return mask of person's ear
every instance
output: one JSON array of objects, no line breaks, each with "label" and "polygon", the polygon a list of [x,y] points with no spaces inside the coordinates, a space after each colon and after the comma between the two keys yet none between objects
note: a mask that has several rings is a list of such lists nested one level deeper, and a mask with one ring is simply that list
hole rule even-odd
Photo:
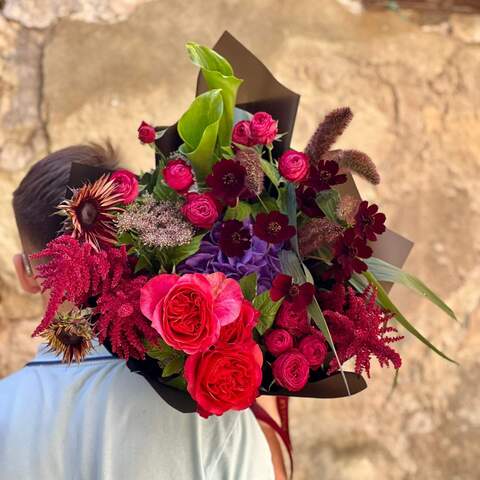
[{"label": "person's ear", "polygon": [[32,271],[30,266],[25,265],[25,260],[23,254],[17,254],[13,256],[13,261],[16,273],[21,286],[24,291],[31,294],[35,294],[40,293],[41,289]]}]

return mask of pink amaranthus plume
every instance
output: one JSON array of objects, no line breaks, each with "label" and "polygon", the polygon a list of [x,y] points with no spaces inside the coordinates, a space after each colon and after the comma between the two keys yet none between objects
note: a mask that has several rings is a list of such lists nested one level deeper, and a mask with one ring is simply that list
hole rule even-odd
[{"label": "pink amaranthus plume", "polygon": [[[355,356],[355,372],[360,375],[364,370],[370,378],[370,361],[372,356],[376,357],[382,367],[387,366],[391,363],[395,369],[400,368],[402,362],[400,356],[389,344],[401,340],[403,336],[390,336],[389,334],[398,332],[396,328],[387,325],[393,314],[385,311],[376,304],[376,291],[370,286],[366,288],[362,294],[356,294],[352,288],[345,289],[344,285],[340,285],[330,292],[323,292],[319,294],[319,301],[322,306],[324,315],[326,319],[341,363]],[[340,367],[335,357],[330,364],[329,373],[336,371]]]}]

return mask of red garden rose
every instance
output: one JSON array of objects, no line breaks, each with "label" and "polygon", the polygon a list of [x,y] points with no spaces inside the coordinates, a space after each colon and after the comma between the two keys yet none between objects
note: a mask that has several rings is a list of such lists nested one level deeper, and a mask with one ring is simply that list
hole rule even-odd
[{"label": "red garden rose", "polygon": [[219,216],[217,204],[213,197],[209,194],[195,193],[189,193],[186,198],[186,201],[181,210],[186,219],[193,225],[200,228],[210,229],[217,220]]},{"label": "red garden rose", "polygon": [[307,384],[309,373],[309,363],[307,359],[300,351],[293,349],[282,354],[273,362],[272,366],[273,376],[278,384],[288,390],[294,392],[299,391]]},{"label": "red garden rose", "polygon": [[308,176],[310,168],[310,162],[309,158],[306,154],[293,150],[288,150],[283,153],[279,160],[279,164],[278,166],[280,174],[287,180],[293,183],[298,183],[304,181]]},{"label": "red garden rose", "polygon": [[232,136],[232,141],[235,143],[247,146],[252,146],[254,143],[251,135],[250,122],[251,121],[243,120],[236,123],[233,129]]},{"label": "red garden rose", "polygon": [[301,353],[305,356],[308,361],[311,368],[313,369],[317,369],[324,363],[327,353],[327,347],[325,339],[320,332],[316,331],[316,332],[303,338],[300,342],[298,347]]},{"label": "red garden rose", "polygon": [[252,340],[252,331],[256,324],[260,315],[260,312],[254,308],[248,300],[244,299],[242,305],[239,317],[233,322],[226,325],[221,328],[219,340],[220,342],[229,343],[244,343]]},{"label": "red garden rose", "polygon": [[156,132],[154,127],[147,123],[143,121],[142,122],[138,129],[138,139],[143,143],[149,144],[154,142],[156,138]]},{"label": "red garden rose", "polygon": [[133,173],[125,169],[115,171],[111,176],[111,179],[114,180],[117,186],[116,191],[122,196],[122,200],[124,204],[129,204],[133,202],[137,197],[139,192],[139,186],[137,178]]},{"label": "red garden rose", "polygon": [[310,332],[310,328],[307,310],[306,308],[297,308],[289,302],[283,302],[277,314],[275,321],[275,325],[276,327],[285,329],[295,337],[300,337]]},{"label": "red garden rose", "polygon": [[197,403],[198,413],[204,417],[211,415],[220,415],[229,410],[240,410],[245,409],[252,405],[257,396],[262,379],[262,368],[263,360],[262,353],[258,345],[254,341],[246,343],[234,344],[224,344],[220,343],[205,352],[189,356],[185,362],[184,375],[187,382],[187,389],[191,396]]},{"label": "red garden rose", "polygon": [[227,279],[223,273],[218,272],[210,274],[186,274],[181,276],[170,274],[162,274],[152,278],[141,290],[140,307],[143,314],[152,321],[152,326],[161,336],[166,343],[176,349],[191,354],[204,351],[216,343],[219,337],[221,327],[235,321],[238,317],[242,308],[243,296],[239,284],[231,279]]},{"label": "red garden rose", "polygon": [[265,112],[256,112],[250,122],[250,130],[254,145],[255,144],[269,145],[273,142],[278,132],[278,122],[271,117],[271,115]]},{"label": "red garden rose", "polygon": [[183,194],[187,192],[194,182],[192,167],[189,165],[182,159],[176,159],[168,162],[167,166],[163,170],[163,176],[166,183],[170,188],[181,194]]},{"label": "red garden rose", "polygon": [[264,339],[267,350],[275,356],[277,356],[288,350],[290,350],[293,346],[293,337],[287,330],[283,329],[270,329],[265,335]]}]

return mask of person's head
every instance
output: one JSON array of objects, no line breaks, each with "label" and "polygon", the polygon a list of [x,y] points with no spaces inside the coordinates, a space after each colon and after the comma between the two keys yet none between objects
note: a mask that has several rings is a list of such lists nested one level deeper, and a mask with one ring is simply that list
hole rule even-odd
[{"label": "person's head", "polygon": [[110,169],[114,169],[118,163],[117,155],[108,141],[104,146],[96,144],[76,145],[59,150],[48,155],[33,165],[13,193],[13,207],[23,250],[23,252],[15,255],[13,259],[18,278],[23,289],[29,293],[37,293],[40,289],[34,275],[27,255],[42,250],[48,242],[54,239],[60,232],[63,220],[61,216],[55,214],[56,208],[65,197],[66,190],[69,179],[71,164],[78,163]]}]

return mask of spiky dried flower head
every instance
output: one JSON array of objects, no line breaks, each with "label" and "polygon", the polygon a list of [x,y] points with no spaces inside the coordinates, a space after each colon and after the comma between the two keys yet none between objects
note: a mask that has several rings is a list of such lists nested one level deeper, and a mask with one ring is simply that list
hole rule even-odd
[{"label": "spiky dried flower head", "polygon": [[349,107],[342,107],[334,110],[325,116],[324,120],[320,123],[305,149],[305,153],[308,154],[314,163],[318,162],[321,159],[322,155],[328,151],[336,141],[338,137],[342,134],[352,119],[353,118],[353,114]]},{"label": "spiky dried flower head", "polygon": [[235,155],[235,160],[239,162],[246,170],[246,174],[245,185],[249,192],[254,195],[259,195],[262,193],[264,185],[264,173],[261,167],[260,159],[261,160],[260,156],[254,149],[239,149]]},{"label": "spiky dried flower head", "polygon": [[119,233],[133,231],[137,233],[141,242],[148,246],[159,248],[163,248],[184,245],[190,243],[194,235],[194,227],[184,219],[180,211],[180,205],[174,202],[168,201],[158,201],[150,194],[145,194],[140,202],[136,202],[132,204],[116,218],[116,223]]},{"label": "spiky dried flower head", "polygon": [[335,160],[339,165],[341,169],[355,173],[359,175],[372,184],[377,186],[380,182],[380,176],[375,164],[367,154],[356,150],[335,150],[326,153],[323,157],[323,159]]},{"label": "spiky dried flower head", "polygon": [[299,228],[298,236],[300,252],[302,256],[307,256],[324,246],[331,247],[342,234],[344,229],[336,223],[324,217],[322,218],[314,218]]},{"label": "spiky dried flower head", "polygon": [[341,197],[341,198],[337,206],[336,213],[339,218],[344,221],[349,225],[355,225],[355,216],[358,210],[361,200],[350,195],[345,195]]},{"label": "spiky dried flower head", "polygon": [[74,361],[80,363],[93,348],[93,343],[94,333],[90,323],[92,312],[90,309],[83,309],[73,308],[69,313],[58,313],[54,320],[46,330],[41,335],[46,341],[50,351],[61,357],[63,362],[70,364]]},{"label": "spiky dried flower head", "polygon": [[74,189],[72,197],[63,201],[58,207],[59,214],[66,216],[63,227],[64,232],[81,241],[91,244],[96,251],[100,250],[101,246],[116,244],[116,234],[113,221],[116,214],[124,210],[120,205],[123,196],[117,191],[117,186],[107,173],[92,183],[88,183],[77,189]]}]

